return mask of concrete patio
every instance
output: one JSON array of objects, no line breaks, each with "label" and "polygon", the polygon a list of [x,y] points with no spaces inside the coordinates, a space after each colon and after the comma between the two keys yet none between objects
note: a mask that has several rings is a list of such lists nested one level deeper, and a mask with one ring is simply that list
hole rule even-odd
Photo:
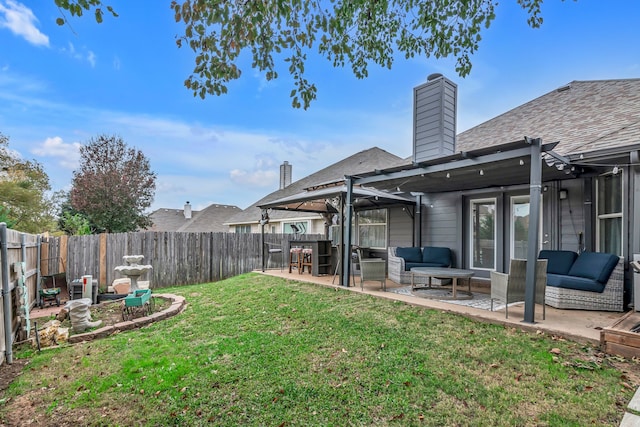
[{"label": "concrete patio", "polygon": [[[382,298],[404,302],[408,304],[436,309],[458,314],[479,320],[533,331],[541,331],[550,335],[556,335],[579,342],[587,342],[596,345],[600,344],[600,331],[604,328],[610,326],[626,314],[625,313],[611,312],[602,312],[579,310],[562,310],[547,306],[545,320],[542,319],[542,309],[541,305],[536,305],[535,314],[536,324],[523,323],[524,311],[524,303],[517,303],[509,306],[509,319],[505,318],[505,312],[504,308],[494,311],[486,310],[439,300],[394,293],[393,289],[405,287],[386,279],[387,292],[381,291],[380,282],[364,282],[364,291],[361,291],[359,278],[356,276],[356,286],[344,287],[338,285],[338,276],[332,285],[333,275],[313,276],[307,272],[300,274],[295,270],[290,274],[286,268],[283,272],[278,268],[268,270],[259,273],[287,279],[313,283],[324,286],[344,289],[353,292],[360,292]],[[490,294],[490,280],[472,279],[471,289],[474,294]]]}]

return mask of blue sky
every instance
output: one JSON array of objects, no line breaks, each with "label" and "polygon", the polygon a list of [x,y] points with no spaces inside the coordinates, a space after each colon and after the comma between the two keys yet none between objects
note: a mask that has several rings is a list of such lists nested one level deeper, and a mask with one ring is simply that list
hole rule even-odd
[{"label": "blue sky", "polygon": [[368,79],[357,80],[348,69],[337,69],[321,58],[312,57],[306,67],[308,77],[318,85],[318,98],[307,112],[290,107],[291,80],[282,71],[279,80],[268,82],[252,68],[243,69],[243,78],[229,86],[229,95],[197,99],[182,84],[192,71],[194,56],[190,50],[176,47],[175,38],[183,29],[174,20],[169,1],[110,1],[120,16],[96,25],[92,16],[71,19],[71,28],[54,23],[60,15],[52,0],[0,0],[0,132],[10,138],[10,147],[26,159],[35,159],[43,165],[54,189],[69,189],[73,170],[78,166],[78,146],[101,134],[121,136],[127,144],[144,152],[158,176],[156,195],[152,208],[180,208],[188,199],[197,210],[213,203],[236,205],[243,209],[279,187],[279,165],[285,160],[292,164],[294,181],[355,153],[375,145],[401,157],[411,156],[412,88],[424,82],[430,73],[440,72],[458,84],[458,131],[463,131],[574,80],[640,78],[640,42],[637,20],[640,16],[639,0],[547,0],[543,5],[544,25],[539,29],[528,28],[524,11],[512,0],[502,0],[491,28],[484,31],[479,52],[472,57],[472,73],[464,79],[456,75],[454,59],[437,60],[429,58],[396,61],[392,71],[371,66]]}]

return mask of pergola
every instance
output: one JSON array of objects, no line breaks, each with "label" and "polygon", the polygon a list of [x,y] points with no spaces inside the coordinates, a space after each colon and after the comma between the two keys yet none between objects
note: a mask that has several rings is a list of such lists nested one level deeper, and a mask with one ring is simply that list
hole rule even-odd
[{"label": "pergola", "polygon": [[[403,204],[415,206],[415,219],[417,224],[421,224],[421,213],[422,197],[431,193],[437,193],[496,188],[529,184],[530,208],[526,280],[524,322],[534,323],[536,264],[539,244],[540,202],[542,182],[573,178],[594,172],[590,168],[573,164],[569,159],[553,152],[557,142],[545,144],[539,139],[526,138],[522,140],[498,145],[488,143],[489,147],[467,152],[462,152],[422,162],[345,177],[343,181],[313,187],[295,195],[276,200],[260,206],[262,210],[272,209],[295,210],[328,214],[341,213],[342,236],[340,249],[342,268],[340,285],[349,284],[351,251],[345,249],[345,242],[351,242],[352,216],[355,210]],[[416,233],[418,240],[422,231],[418,229]]]}]

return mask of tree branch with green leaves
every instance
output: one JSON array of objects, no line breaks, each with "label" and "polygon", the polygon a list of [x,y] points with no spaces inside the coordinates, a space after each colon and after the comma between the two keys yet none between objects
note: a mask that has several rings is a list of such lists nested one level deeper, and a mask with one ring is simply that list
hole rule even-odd
[{"label": "tree branch with green leaves", "polygon": [[[397,58],[432,57],[436,58],[455,57],[456,71],[462,78],[471,72],[473,54],[479,49],[482,31],[490,26],[495,18],[496,0],[232,0],[186,0],[181,2],[173,0],[171,4],[177,22],[184,23],[184,34],[177,37],[177,46],[190,48],[195,53],[195,65],[192,73],[183,83],[193,94],[204,99],[209,95],[222,95],[228,92],[229,83],[242,77],[240,60],[245,52],[251,56],[251,68],[261,71],[268,81],[278,78],[280,71],[284,65],[294,81],[290,95],[293,107],[307,109],[316,98],[317,86],[307,79],[306,64],[311,55],[317,54],[327,59],[335,67],[350,67],[356,78],[366,78],[371,64],[390,69]],[[76,16],[82,15],[82,11],[94,11],[98,22],[103,21],[102,0],[55,0],[58,6]],[[543,0],[516,0],[526,12],[528,24],[535,29],[542,24],[541,7]],[[111,7],[107,6],[106,10],[117,16]]]}]

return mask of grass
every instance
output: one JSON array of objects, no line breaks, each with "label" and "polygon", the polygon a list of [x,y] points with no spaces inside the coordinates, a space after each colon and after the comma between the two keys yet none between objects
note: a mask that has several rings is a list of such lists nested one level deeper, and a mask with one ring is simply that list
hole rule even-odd
[{"label": "grass", "polygon": [[[618,425],[637,384],[628,385],[630,377],[591,347],[500,326],[477,322],[459,316],[350,292],[250,273],[217,283],[166,289],[186,297],[188,305],[184,313],[140,330],[118,334],[102,340],[38,353],[23,348],[16,357],[31,357],[30,364],[0,400],[0,422],[35,420],[38,425],[96,425],[205,425],[323,426],[334,425],[505,426],[522,425]],[[624,369],[637,370],[635,363],[616,360]]]}]

